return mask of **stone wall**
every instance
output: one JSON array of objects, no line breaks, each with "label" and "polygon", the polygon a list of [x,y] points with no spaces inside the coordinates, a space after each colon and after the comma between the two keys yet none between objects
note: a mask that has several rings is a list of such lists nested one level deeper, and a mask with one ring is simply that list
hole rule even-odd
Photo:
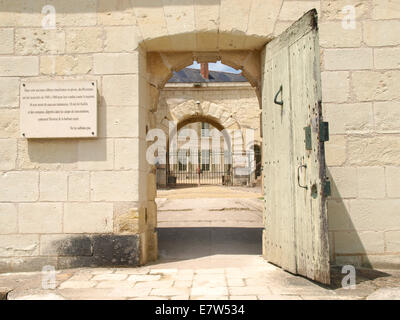
[{"label": "stone wall", "polygon": [[261,144],[260,119],[261,109],[254,88],[248,83],[214,83],[204,84],[199,87],[192,84],[168,84],[161,90],[160,94],[158,110],[155,114],[157,127],[162,129],[168,134],[168,127],[165,120],[174,121],[178,123],[192,117],[198,116],[208,118],[219,123],[225,129],[230,130],[240,129],[244,138],[245,136],[245,128],[254,129],[255,143]]},{"label": "stone wall", "polygon": [[[336,263],[340,264],[350,262],[357,265],[399,267],[400,258],[397,254],[400,250],[400,217],[397,212],[400,205],[400,194],[397,190],[400,185],[400,135],[399,109],[400,105],[400,38],[395,36],[400,30],[400,1],[374,0],[372,1],[321,1],[320,44],[322,48],[322,75],[323,97],[325,118],[330,124],[331,137],[327,147],[327,162],[329,174],[333,183],[333,194],[328,203],[328,212],[331,247]],[[341,27],[341,7],[350,4],[355,5],[357,18],[355,28],[347,31]]]},{"label": "stone wall", "polygon": [[[145,129],[146,125],[144,95],[139,96],[140,70],[140,58],[139,41],[136,37],[135,17],[132,8],[108,15],[109,1],[52,1],[56,11],[56,29],[42,29],[42,8],[47,1],[0,1],[0,171],[0,271],[11,271],[37,269],[47,264],[59,267],[103,265],[136,265],[147,260],[142,247],[149,224],[154,230],[155,208],[146,190],[148,169],[139,165],[139,147],[144,145]],[[98,139],[24,139],[19,133],[19,81],[28,78],[32,80],[84,79],[98,81]]]},{"label": "stone wall", "polygon": [[[55,0],[50,2],[56,9],[56,29],[42,29],[44,0],[0,0],[0,270],[38,269],[46,263],[61,267],[120,263],[109,254],[118,250],[101,251],[102,247],[117,248],[128,241],[131,253],[137,257],[131,264],[153,259],[157,246],[154,230],[156,219],[154,170],[145,162],[146,130],[154,126],[159,91],[173,70],[192,64],[193,57],[209,60],[222,56],[222,62],[242,70],[256,90],[261,82],[258,49],[281,32],[310,8],[317,8],[320,15],[320,33],[323,98],[326,119],[331,123],[331,140],[326,146],[329,171],[334,188],[328,208],[332,263],[353,263],[376,267],[392,267],[400,265],[400,222],[398,212],[400,204],[400,147],[399,143],[400,71],[400,8],[397,0],[270,0],[190,0],[127,0]],[[21,79],[85,79],[97,81],[99,101],[99,139],[25,140],[19,133],[19,84]],[[344,29],[342,7],[349,4],[356,6],[356,29]],[[98,246],[99,239],[107,239],[109,246]],[[205,51],[217,52],[208,56]]]}]

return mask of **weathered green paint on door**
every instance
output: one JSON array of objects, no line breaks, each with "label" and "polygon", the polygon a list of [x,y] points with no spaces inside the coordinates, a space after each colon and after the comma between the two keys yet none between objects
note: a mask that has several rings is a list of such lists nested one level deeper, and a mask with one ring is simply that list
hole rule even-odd
[{"label": "weathered green paint on door", "polygon": [[293,273],[302,275],[325,284],[330,282],[329,254],[325,187],[325,172],[324,141],[327,136],[320,137],[321,132],[327,133],[319,128],[322,122],[321,99],[320,62],[318,38],[317,13],[313,9],[295,23],[280,36],[267,44],[262,56],[263,74],[262,94],[263,124],[264,194],[265,203],[264,208],[265,229],[263,239],[263,248],[265,259]]}]

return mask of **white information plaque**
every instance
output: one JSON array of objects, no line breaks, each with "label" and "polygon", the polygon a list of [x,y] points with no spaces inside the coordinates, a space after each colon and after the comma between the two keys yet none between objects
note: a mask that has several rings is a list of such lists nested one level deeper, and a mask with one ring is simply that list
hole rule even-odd
[{"label": "white information plaque", "polygon": [[33,82],[25,81],[20,84],[20,132],[22,137],[29,138],[68,138],[91,137],[97,137],[97,85],[96,81],[80,81],[59,80],[55,81],[41,81]]}]

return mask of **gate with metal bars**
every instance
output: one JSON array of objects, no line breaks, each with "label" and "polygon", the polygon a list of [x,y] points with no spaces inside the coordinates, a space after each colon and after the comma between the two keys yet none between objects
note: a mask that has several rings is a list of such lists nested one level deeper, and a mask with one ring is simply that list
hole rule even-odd
[{"label": "gate with metal bars", "polygon": [[[202,150],[193,155],[191,155],[189,150],[179,150],[178,152],[167,154],[168,163],[166,172],[167,176],[167,182],[168,186],[185,185],[223,185],[230,186],[234,184],[234,181],[240,181],[250,182],[251,176],[254,172],[256,168],[255,157],[254,153],[245,154],[233,153],[228,151],[217,152],[210,150]],[[239,177],[234,173],[238,171],[238,165],[249,172],[244,174]],[[247,160],[243,164],[238,164],[238,158]]]}]

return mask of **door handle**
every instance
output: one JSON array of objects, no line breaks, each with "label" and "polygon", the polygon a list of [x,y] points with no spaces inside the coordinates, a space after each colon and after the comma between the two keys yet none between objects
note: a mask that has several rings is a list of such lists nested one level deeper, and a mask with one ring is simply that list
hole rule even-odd
[{"label": "door handle", "polygon": [[[279,89],[274,98],[274,103],[279,105],[282,106],[283,106],[283,102],[282,97],[283,86],[281,85]],[[277,99],[279,95],[281,95],[281,99],[279,102]]]},{"label": "door handle", "polygon": [[300,170],[301,168],[305,168],[306,170],[307,166],[308,165],[302,165],[298,166],[297,170],[297,174],[298,186],[307,190],[309,188],[306,186],[304,186],[300,184]]}]

